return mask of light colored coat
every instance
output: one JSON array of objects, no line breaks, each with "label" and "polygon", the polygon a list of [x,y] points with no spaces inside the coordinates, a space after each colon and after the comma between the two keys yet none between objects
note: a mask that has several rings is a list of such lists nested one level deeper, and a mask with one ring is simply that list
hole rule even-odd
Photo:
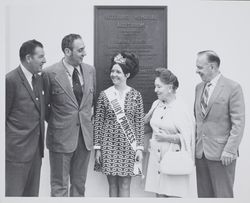
[{"label": "light colored coat", "polygon": [[195,113],[196,121],[196,158],[202,158],[203,151],[207,159],[212,160],[219,161],[222,153],[224,151],[237,155],[238,153],[238,148],[242,138],[244,129],[245,121],[245,108],[243,94],[241,86],[237,83],[231,80],[221,76],[218,81],[214,90],[210,98],[206,112],[204,117],[202,116],[201,107],[201,99],[205,83],[203,82],[197,85],[196,90],[196,97],[194,109]]}]

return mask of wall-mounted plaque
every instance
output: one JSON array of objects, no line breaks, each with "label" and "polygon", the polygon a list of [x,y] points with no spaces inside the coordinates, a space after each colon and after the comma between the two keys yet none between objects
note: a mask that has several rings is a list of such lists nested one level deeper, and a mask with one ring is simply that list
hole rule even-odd
[{"label": "wall-mounted plaque", "polygon": [[117,52],[124,50],[133,52],[139,57],[140,69],[139,73],[133,79],[128,80],[128,84],[141,92],[143,98],[145,110],[147,112],[151,106],[153,101],[157,98],[154,92],[154,77],[155,79],[154,69],[161,66],[163,67],[167,67],[167,7],[163,6],[95,6],[95,29],[94,31],[95,35],[94,44],[95,42],[94,51],[94,63],[97,73],[97,96],[103,90],[112,85],[109,75],[110,73],[110,69],[111,57]]}]

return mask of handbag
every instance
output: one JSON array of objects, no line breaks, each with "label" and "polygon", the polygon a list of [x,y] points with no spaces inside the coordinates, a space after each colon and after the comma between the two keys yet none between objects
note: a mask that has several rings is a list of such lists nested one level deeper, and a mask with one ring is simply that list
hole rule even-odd
[{"label": "handbag", "polygon": [[173,151],[172,148],[173,143],[171,143],[167,152],[166,151],[160,163],[160,170],[163,174],[172,175],[187,175],[191,174],[194,169],[194,161],[191,156],[191,153],[187,151],[187,147],[181,135],[180,137],[181,143],[181,149],[178,151]]}]

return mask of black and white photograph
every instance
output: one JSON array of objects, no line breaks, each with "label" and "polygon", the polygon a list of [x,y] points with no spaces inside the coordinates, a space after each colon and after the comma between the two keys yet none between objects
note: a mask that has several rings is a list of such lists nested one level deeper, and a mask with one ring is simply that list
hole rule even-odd
[{"label": "black and white photograph", "polygon": [[1,106],[5,112],[1,115],[0,180],[0,202],[49,202],[70,201],[77,202],[88,201],[92,202],[127,201],[176,201],[178,197],[186,202],[215,201],[221,202],[234,201],[244,202],[248,199],[250,184],[249,168],[250,124],[249,117],[250,95],[248,89],[250,83],[248,75],[250,66],[250,1],[192,0],[136,0],[132,1],[118,0],[1,0],[0,5],[0,61],[2,69],[0,81]]}]

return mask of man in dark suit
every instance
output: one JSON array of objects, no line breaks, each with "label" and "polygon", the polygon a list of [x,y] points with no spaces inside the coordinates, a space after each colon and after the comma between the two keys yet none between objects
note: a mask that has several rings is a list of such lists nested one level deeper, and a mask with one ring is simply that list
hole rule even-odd
[{"label": "man in dark suit", "polygon": [[219,70],[220,63],[220,59],[214,51],[206,51],[198,52],[198,57],[196,62],[197,70],[196,72],[200,75],[202,82],[196,86],[195,112],[196,122],[196,160],[198,197],[233,197],[233,188],[235,173],[236,159],[238,155],[238,150],[243,134],[245,122],[245,108],[243,94],[241,86],[235,82],[222,76]]},{"label": "man in dark suit", "polygon": [[[48,124],[46,143],[49,150],[51,174],[51,196],[84,196],[86,178],[90,154],[92,147],[93,128],[91,119],[93,111],[93,101],[95,89],[95,69],[91,66],[81,62],[86,54],[84,43],[80,35],[74,34],[69,34],[62,39],[62,50],[64,54],[64,58],[59,62],[45,69],[44,74],[45,87],[48,103],[48,110],[47,114]],[[70,178],[70,194],[68,194],[68,184]]]},{"label": "man in dark suit", "polygon": [[46,62],[44,54],[43,45],[39,42],[35,40],[30,40],[22,44],[19,52],[21,63],[18,67],[10,72],[6,76],[6,177],[5,188],[6,196],[38,196],[39,192],[40,173],[44,147],[44,117],[45,109],[44,102],[43,81],[38,73],[42,70],[42,66]]}]

